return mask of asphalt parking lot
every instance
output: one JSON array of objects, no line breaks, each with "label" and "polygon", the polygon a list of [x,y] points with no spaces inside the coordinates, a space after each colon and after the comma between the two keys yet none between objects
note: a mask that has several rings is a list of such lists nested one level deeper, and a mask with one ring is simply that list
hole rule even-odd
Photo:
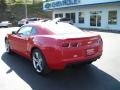
[{"label": "asphalt parking lot", "polygon": [[3,90],[120,90],[120,34],[115,33],[99,32],[95,32],[98,33],[102,36],[104,44],[103,50],[103,54],[101,58],[95,62],[93,62],[93,64],[85,66],[79,66],[67,68],[66,69],[62,71],[58,71],[50,73],[49,75],[44,77],[39,75],[33,70],[32,63],[26,59],[16,54],[10,55],[5,52],[4,42],[4,38],[6,34],[6,33],[10,33],[10,32],[18,29],[18,27],[9,28],[0,28],[0,35],[1,33],[0,40],[0,58],[1,56],[0,65],[0,89]]}]

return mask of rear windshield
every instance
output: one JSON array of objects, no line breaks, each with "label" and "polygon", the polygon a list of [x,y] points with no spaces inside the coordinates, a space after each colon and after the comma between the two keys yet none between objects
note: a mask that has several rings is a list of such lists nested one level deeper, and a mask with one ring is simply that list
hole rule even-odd
[{"label": "rear windshield", "polygon": [[83,33],[81,32],[83,31],[78,28],[72,25],[65,23],[60,22],[56,24],[45,24],[48,26],[46,26],[48,30],[50,30],[52,33],[57,34],[61,34],[74,33]]}]

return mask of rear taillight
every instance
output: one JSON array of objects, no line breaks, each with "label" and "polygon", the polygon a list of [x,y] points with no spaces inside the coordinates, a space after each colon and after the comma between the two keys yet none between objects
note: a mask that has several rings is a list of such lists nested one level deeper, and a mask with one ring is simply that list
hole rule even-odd
[{"label": "rear taillight", "polygon": [[71,43],[64,43],[63,42],[62,47],[69,48],[70,44]]},{"label": "rear taillight", "polygon": [[103,44],[103,43],[102,39],[98,39],[98,44]]},{"label": "rear taillight", "polygon": [[68,42],[66,43],[62,43],[62,47],[69,48],[76,48],[82,45],[80,44],[82,43],[74,42]]},{"label": "rear taillight", "polygon": [[71,47],[79,47],[79,43],[75,42],[76,43],[71,43]]}]

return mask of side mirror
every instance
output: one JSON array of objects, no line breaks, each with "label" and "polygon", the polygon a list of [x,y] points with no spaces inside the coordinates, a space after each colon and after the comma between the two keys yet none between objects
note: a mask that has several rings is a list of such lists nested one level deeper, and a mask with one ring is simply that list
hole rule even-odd
[{"label": "side mirror", "polygon": [[12,31],[12,34],[16,34],[16,31]]}]

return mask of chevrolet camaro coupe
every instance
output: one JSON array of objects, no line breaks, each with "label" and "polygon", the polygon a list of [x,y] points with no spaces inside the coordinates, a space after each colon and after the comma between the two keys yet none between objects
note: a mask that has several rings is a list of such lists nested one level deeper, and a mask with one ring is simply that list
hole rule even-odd
[{"label": "chevrolet camaro coupe", "polygon": [[10,53],[14,52],[18,54],[27,58],[32,61],[34,68],[35,71],[40,74],[43,75],[47,73],[52,70],[59,70],[63,69],[67,66],[76,63],[91,63],[94,61],[95,61],[101,57],[103,49],[103,42],[100,35],[96,34],[92,32],[85,32],[81,30],[74,26],[67,23],[59,22],[58,23],[52,22],[45,22],[41,23],[27,24],[21,27],[18,31],[14,31],[6,36],[5,39],[6,52],[10,54]]}]

